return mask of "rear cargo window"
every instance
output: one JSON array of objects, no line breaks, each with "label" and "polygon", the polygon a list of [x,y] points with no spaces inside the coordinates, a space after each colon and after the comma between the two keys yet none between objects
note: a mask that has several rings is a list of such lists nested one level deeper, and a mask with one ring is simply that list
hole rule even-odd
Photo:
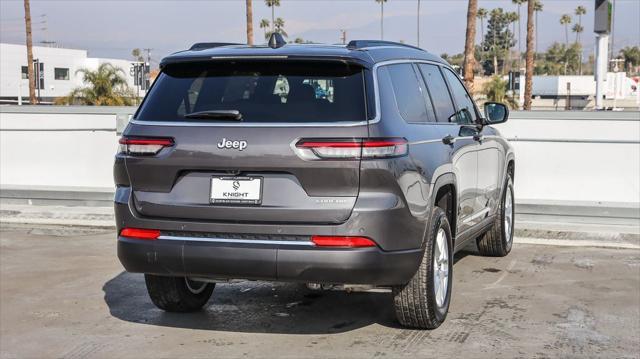
[{"label": "rear cargo window", "polygon": [[[184,121],[201,122],[212,121],[212,119],[186,118],[187,115],[204,111],[239,111],[242,116],[241,122],[284,122],[288,123],[366,121],[366,106],[363,69],[358,66],[336,62],[282,61],[278,62],[260,61],[217,62],[212,61],[204,63],[190,63],[170,65],[164,69],[144,101],[136,117],[140,121]],[[216,119],[215,122],[230,121],[229,119]]]}]

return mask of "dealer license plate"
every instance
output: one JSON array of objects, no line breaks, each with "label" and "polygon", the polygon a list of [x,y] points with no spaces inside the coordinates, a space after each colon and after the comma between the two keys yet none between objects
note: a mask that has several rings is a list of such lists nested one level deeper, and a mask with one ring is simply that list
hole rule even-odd
[{"label": "dealer license plate", "polygon": [[212,177],[211,181],[210,202],[214,204],[261,204],[262,198],[262,184],[263,178],[259,177]]}]

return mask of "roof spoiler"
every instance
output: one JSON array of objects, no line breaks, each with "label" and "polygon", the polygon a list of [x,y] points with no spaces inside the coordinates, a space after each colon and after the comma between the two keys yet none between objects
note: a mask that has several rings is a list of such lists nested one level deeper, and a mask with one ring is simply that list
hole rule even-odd
[{"label": "roof spoiler", "polygon": [[194,51],[202,50],[207,49],[224,46],[235,45],[242,45],[244,44],[234,43],[213,42],[202,42],[200,43],[196,43],[191,46],[189,50]]},{"label": "roof spoiler", "polygon": [[347,48],[350,49],[359,49],[371,47],[390,46],[394,46],[410,48],[422,51],[426,51],[418,47],[402,43],[380,40],[353,40],[348,43]]}]

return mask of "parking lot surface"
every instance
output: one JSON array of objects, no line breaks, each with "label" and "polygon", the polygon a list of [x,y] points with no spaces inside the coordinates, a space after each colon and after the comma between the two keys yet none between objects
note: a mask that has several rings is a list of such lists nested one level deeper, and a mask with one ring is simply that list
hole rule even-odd
[{"label": "parking lot surface", "polygon": [[186,314],[165,313],[155,308],[147,296],[142,275],[124,273],[117,259],[115,234],[110,230],[40,227],[11,227],[4,225],[0,232],[0,358],[78,358],[275,357],[282,358],[347,357],[352,358],[441,357],[629,357],[640,358],[640,251],[636,249],[613,249],[516,244],[511,254],[504,258],[479,257],[472,249],[458,254],[454,268],[453,299],[447,321],[437,331],[402,330],[395,320],[389,293],[350,293],[334,291],[311,291],[299,284],[248,282],[218,285],[208,306],[201,312]]}]

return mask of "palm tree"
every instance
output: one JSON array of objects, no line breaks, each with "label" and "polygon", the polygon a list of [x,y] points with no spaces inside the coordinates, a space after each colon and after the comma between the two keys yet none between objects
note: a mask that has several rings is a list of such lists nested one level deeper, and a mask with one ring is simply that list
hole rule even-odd
[{"label": "palm tree", "polygon": [[566,45],[568,48],[569,44],[568,36],[569,32],[569,25],[570,25],[572,21],[571,17],[567,14],[563,14],[560,19],[560,24],[565,26],[565,35]]},{"label": "palm tree", "polygon": [[35,77],[33,65],[32,35],[32,25],[30,11],[30,4],[29,0],[24,0],[25,18],[26,37],[27,57],[27,73],[29,84],[29,95],[30,103],[33,104],[37,103],[35,92]]},{"label": "palm tree", "polygon": [[[584,27],[582,25],[582,15],[584,15],[587,13],[587,9],[583,6],[581,5],[576,8],[575,13],[577,17],[578,15],[578,23],[574,26],[572,30],[576,33],[576,43],[580,43],[580,34],[584,31]],[[580,49],[580,75],[582,75],[582,49]]]},{"label": "palm tree", "polygon": [[272,26],[271,31],[274,32],[275,30],[275,7],[279,7],[280,5],[280,0],[265,0],[266,6],[267,6],[272,9],[271,10],[271,24]]},{"label": "palm tree", "polygon": [[482,90],[483,93],[486,97],[487,101],[498,102],[504,103],[511,108],[516,109],[519,105],[514,97],[507,94],[508,81],[504,80],[499,76],[493,76],[491,80],[486,83],[485,84]]},{"label": "palm tree", "polygon": [[[512,25],[512,29],[515,34],[515,26],[517,22],[519,26],[519,17],[518,13],[514,12],[510,12],[506,13],[506,19],[508,23]],[[507,54],[508,60],[507,58],[507,63],[509,67],[509,70],[511,70],[511,48],[509,48]],[[518,68],[520,68],[520,52],[518,49]]]},{"label": "palm tree", "polygon": [[259,24],[259,26],[264,32],[265,39],[268,39],[271,33],[270,29],[269,31],[270,23],[268,19],[262,19]]},{"label": "palm tree", "polygon": [[517,16],[518,36],[517,40],[518,44],[518,58],[519,68],[521,68],[521,55],[522,49],[521,45],[522,41],[521,34],[521,26],[519,20],[521,17],[521,5],[526,2],[528,1],[526,0],[512,0],[512,3],[517,5]]},{"label": "palm tree", "polygon": [[584,31],[584,27],[579,24],[574,24],[574,26],[572,28],[572,32],[576,33],[576,38],[575,43],[579,43],[579,41],[580,33]]},{"label": "palm tree", "polygon": [[144,62],[144,58],[142,55],[142,50],[139,48],[134,48],[131,52],[131,54],[135,61],[140,62]]},{"label": "palm tree", "polygon": [[541,1],[539,0],[535,0],[534,4],[535,20],[535,52],[538,53],[538,45],[539,41],[538,32],[538,13],[543,11],[543,7],[544,7]]},{"label": "palm tree", "polygon": [[380,3],[381,9],[380,29],[381,33],[380,37],[382,41],[384,38],[384,31],[383,27],[384,13],[384,3],[388,1],[386,0],[374,0],[378,3]]},{"label": "palm tree", "polygon": [[640,65],[640,47],[636,46],[631,47],[627,46],[619,51],[620,56],[624,61],[625,66],[631,74],[633,68]]},{"label": "palm tree", "polygon": [[125,76],[124,70],[109,63],[103,63],[94,71],[85,68],[77,70],[76,74],[81,73],[83,78],[83,82],[90,86],[74,88],[68,96],[60,98],[55,101],[56,104],[74,104],[104,106],[130,106],[134,104],[134,99],[135,95],[128,85]]},{"label": "palm tree", "polygon": [[476,24],[476,20],[478,8],[478,4],[477,0],[468,0],[466,32],[465,47],[463,69],[464,81],[470,92],[473,93],[474,77],[473,69],[475,64],[475,44]]},{"label": "palm tree", "polygon": [[[586,8],[583,6],[578,6],[575,10],[575,15],[578,16],[578,21],[577,26],[574,26],[572,30],[577,33],[576,34],[576,42],[580,42],[580,34],[584,29],[582,25],[581,18],[583,14],[584,16],[587,12]],[[580,29],[580,31],[576,31],[576,29]]]},{"label": "palm tree", "polygon": [[288,35],[286,31],[284,30],[285,22],[282,18],[278,17],[275,21],[274,25],[275,29],[274,31],[281,34],[284,38],[288,37]]},{"label": "palm tree", "polygon": [[578,23],[572,27],[572,31],[576,33],[576,38],[575,43],[576,47],[580,49],[579,60],[579,74],[582,75],[582,50],[579,40],[580,42],[580,35],[584,30],[583,26]]},{"label": "palm tree", "polygon": [[[498,71],[498,47],[496,43],[496,34],[494,31],[492,34],[492,43],[490,49],[492,53],[493,61],[493,67],[494,75],[497,75]],[[503,14],[503,8],[493,8],[490,13],[490,18],[489,25],[491,28],[491,23],[493,19],[500,18]]]},{"label": "palm tree", "polygon": [[481,37],[483,41],[484,39],[484,20],[488,15],[488,11],[484,8],[479,8],[476,15],[479,20],[480,18],[481,24]]},{"label": "palm tree", "polygon": [[581,24],[581,18],[583,14],[584,16],[587,12],[586,8],[583,6],[578,6],[575,10],[575,15],[578,16],[578,24],[582,25]]},{"label": "palm tree", "polygon": [[[484,20],[488,15],[488,11],[484,8],[478,8],[476,16],[479,20],[480,18],[481,26],[481,39],[480,43],[482,44],[484,40]],[[479,52],[481,62],[484,57],[484,48],[481,46],[479,48],[480,54]]]},{"label": "palm tree", "polygon": [[530,0],[527,5],[527,14],[526,57],[525,87],[524,102],[523,110],[531,110],[532,92],[532,82],[534,67],[534,24],[535,2],[536,1]]},{"label": "palm tree", "polygon": [[253,19],[252,4],[252,0],[246,0],[246,22],[247,44],[249,45],[253,45]]}]

